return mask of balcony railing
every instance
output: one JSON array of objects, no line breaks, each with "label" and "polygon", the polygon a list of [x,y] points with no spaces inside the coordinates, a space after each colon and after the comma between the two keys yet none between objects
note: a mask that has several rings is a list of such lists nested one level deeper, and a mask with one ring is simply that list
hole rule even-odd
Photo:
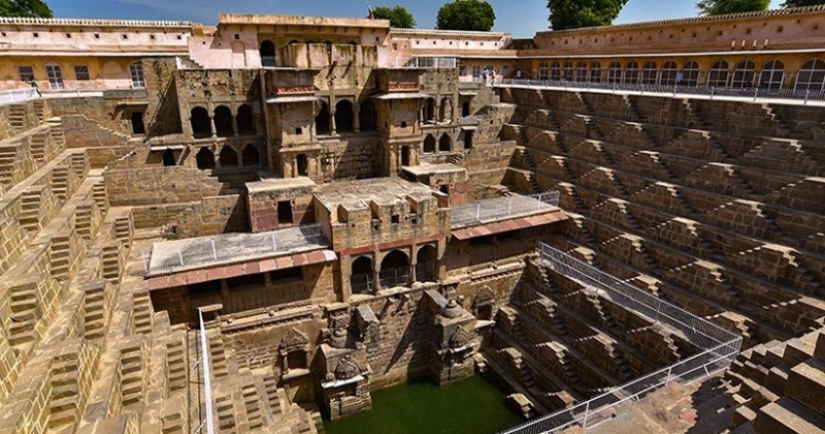
[{"label": "balcony railing", "polygon": [[435,68],[452,69],[457,68],[458,62],[456,58],[430,57],[412,57],[404,66],[408,68]]},{"label": "balcony railing", "polygon": [[369,274],[356,274],[351,276],[350,281],[351,290],[353,294],[373,294],[375,291],[375,286],[373,280],[373,276]]},{"label": "balcony railing", "polygon": [[276,67],[276,57],[274,56],[262,56],[261,59],[262,67]]},{"label": "balcony railing", "polygon": [[452,211],[452,230],[470,226],[509,219],[522,216],[550,211],[557,208],[560,195],[558,191],[551,191],[532,196],[521,196],[517,195],[478,201],[464,205],[454,207]]},{"label": "balcony railing", "polygon": [[409,267],[400,267],[396,268],[392,268],[382,269],[380,273],[380,282],[381,288],[386,289],[402,286],[409,286]]}]

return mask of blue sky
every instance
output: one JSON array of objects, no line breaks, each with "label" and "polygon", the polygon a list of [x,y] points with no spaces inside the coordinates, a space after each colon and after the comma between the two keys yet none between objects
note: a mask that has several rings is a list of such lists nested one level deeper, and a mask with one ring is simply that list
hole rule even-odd
[{"label": "blue sky", "polygon": [[[437,10],[446,0],[236,0],[230,3],[224,0],[47,0],[57,17],[112,18],[189,20],[209,24],[215,24],[219,12],[260,13],[298,15],[320,15],[350,17],[365,17],[368,1],[374,6],[401,4],[412,12],[418,23],[418,27],[434,27]],[[546,30],[548,26],[546,0],[489,0],[496,10],[497,18],[494,30],[510,32],[516,37],[530,37],[537,31]],[[615,23],[623,23],[695,16],[694,0],[630,0]],[[783,0],[771,0],[771,7],[776,8]]]}]

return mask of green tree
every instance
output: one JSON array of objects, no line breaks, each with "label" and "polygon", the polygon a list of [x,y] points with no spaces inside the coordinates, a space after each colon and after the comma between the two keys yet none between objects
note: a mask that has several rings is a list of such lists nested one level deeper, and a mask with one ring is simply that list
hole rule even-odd
[{"label": "green tree", "polygon": [[786,0],[781,6],[785,8],[796,7],[812,6],[825,4],[825,0]]},{"label": "green tree", "polygon": [[416,22],[413,16],[407,9],[400,5],[397,5],[391,8],[384,6],[379,6],[374,9],[373,16],[377,19],[385,19],[390,20],[392,27],[399,28],[415,28]]},{"label": "green tree", "polygon": [[43,0],[0,0],[0,16],[9,17],[34,17],[53,18],[53,12]]},{"label": "green tree", "polygon": [[487,31],[491,30],[497,17],[491,4],[486,1],[480,0],[456,0],[452,2],[444,4],[438,11],[436,28],[444,30]]},{"label": "green tree", "polygon": [[700,15],[719,15],[767,10],[770,4],[770,0],[700,0],[695,6],[699,9]]},{"label": "green tree", "polygon": [[620,12],[628,0],[549,0],[547,6],[550,11],[550,27],[554,30],[563,30],[579,28],[610,25]]}]

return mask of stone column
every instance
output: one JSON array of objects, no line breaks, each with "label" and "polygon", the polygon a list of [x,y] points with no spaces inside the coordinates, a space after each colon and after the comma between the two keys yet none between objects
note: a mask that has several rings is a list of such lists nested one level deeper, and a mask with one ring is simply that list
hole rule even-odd
[{"label": "stone column", "polygon": [[237,112],[235,111],[232,115],[232,124],[234,135],[234,137],[238,137],[240,134],[238,126],[237,117]]},{"label": "stone column", "polygon": [[357,105],[353,103],[353,111],[354,115],[353,122],[353,132],[356,133],[360,133],[360,107]]},{"label": "stone column", "polygon": [[[330,125],[330,134],[334,136],[335,135],[337,135],[337,128],[335,118],[335,109],[334,107],[331,103],[328,108]],[[332,97],[331,100],[332,102]]]},{"label": "stone column", "polygon": [[417,256],[415,253],[416,250],[414,245],[411,249],[410,264],[410,275],[408,283],[411,287],[413,283],[417,282],[416,268],[417,266]]},{"label": "stone column", "polygon": [[210,113],[210,118],[209,116],[210,121],[211,137],[214,138],[212,139],[217,138],[215,121],[213,116]]},{"label": "stone column", "polygon": [[[233,147],[233,151],[234,150],[236,154],[236,158],[238,162],[238,168],[240,168],[244,167],[244,165],[242,157],[242,152],[238,152],[238,150],[237,149]],[[236,134],[237,136],[237,131]]]}]

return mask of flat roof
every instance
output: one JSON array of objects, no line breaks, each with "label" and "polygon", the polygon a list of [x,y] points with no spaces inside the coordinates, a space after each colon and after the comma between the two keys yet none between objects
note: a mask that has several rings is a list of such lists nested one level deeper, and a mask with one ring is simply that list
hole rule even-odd
[{"label": "flat roof", "polygon": [[260,181],[247,183],[246,186],[248,192],[251,193],[266,191],[289,190],[297,188],[311,188],[316,186],[316,183],[311,179],[307,177],[299,177],[295,178],[277,178],[265,179]]},{"label": "flat roof", "polygon": [[345,209],[355,210],[368,208],[371,201],[387,205],[406,201],[406,197],[423,198],[433,197],[433,190],[429,187],[419,183],[415,183],[398,178],[380,178],[372,179],[333,183],[320,186],[315,190],[314,197],[329,210],[332,211],[343,205]]},{"label": "flat roof", "polygon": [[413,175],[417,176],[430,174],[447,173],[453,173],[466,172],[465,168],[452,164],[446,163],[444,164],[422,164],[418,166],[403,167],[403,170]]}]

